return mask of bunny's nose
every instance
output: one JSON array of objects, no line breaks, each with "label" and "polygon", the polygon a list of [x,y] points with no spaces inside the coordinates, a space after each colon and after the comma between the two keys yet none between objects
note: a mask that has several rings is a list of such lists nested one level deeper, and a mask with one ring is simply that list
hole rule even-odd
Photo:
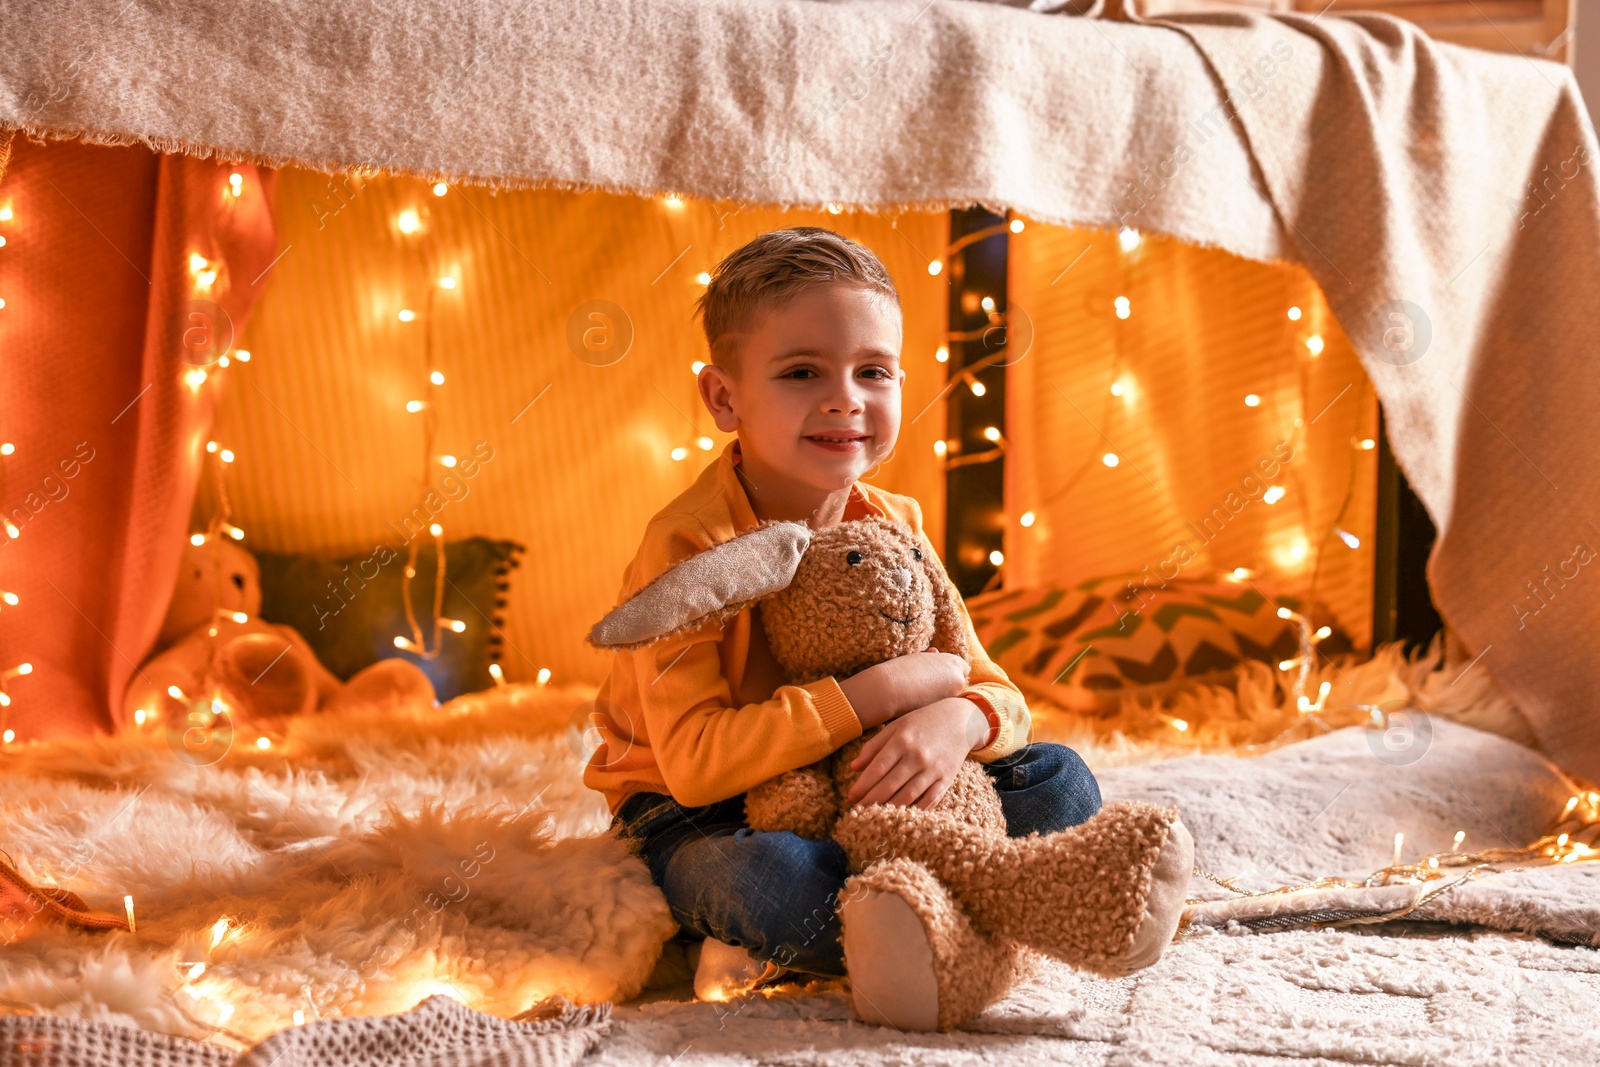
[{"label": "bunny's nose", "polygon": [[910,568],[904,567],[898,567],[891,570],[890,577],[895,586],[903,593],[909,592],[912,581],[912,572]]}]

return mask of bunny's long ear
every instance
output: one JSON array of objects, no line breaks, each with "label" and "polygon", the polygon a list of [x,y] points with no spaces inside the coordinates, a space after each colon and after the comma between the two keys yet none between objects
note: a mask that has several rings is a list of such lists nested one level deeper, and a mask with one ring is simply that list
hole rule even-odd
[{"label": "bunny's long ear", "polygon": [[600,648],[629,649],[644,646],[712,619],[723,620],[755,601],[789,586],[813,534],[807,523],[795,521],[772,521],[689,558],[668,569],[594,625],[587,636],[588,643]]},{"label": "bunny's long ear", "polygon": [[935,626],[932,643],[937,650],[967,658],[969,653],[959,596],[942,563],[932,549],[930,542],[924,541],[922,545],[922,564],[933,591]]}]

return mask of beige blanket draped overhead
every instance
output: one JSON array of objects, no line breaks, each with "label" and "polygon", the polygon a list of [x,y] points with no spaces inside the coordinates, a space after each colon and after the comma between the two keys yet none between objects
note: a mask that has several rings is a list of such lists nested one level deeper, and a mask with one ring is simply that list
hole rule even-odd
[{"label": "beige blanket draped overhead", "polygon": [[1525,711],[1543,747],[1572,773],[1600,782],[1600,660],[1592,652],[1600,622],[1600,455],[1588,437],[1600,389],[1584,362],[1600,318],[1600,200],[1595,189],[1596,141],[1568,69],[1552,63],[1440,45],[1394,19],[1239,15],[1142,24],[959,0],[695,0],[656,6],[617,0],[422,0],[400,13],[381,3],[245,0],[168,5],[151,0],[12,1],[4,10],[10,48],[0,51],[0,124],[56,135],[324,169],[366,165],[452,180],[684,194],[772,204],[937,208],[978,203],[1069,226],[1135,225],[1255,258],[1304,261],[1362,356],[1386,412],[1394,453],[1441,531],[1428,571],[1435,601],[1460,642]]}]

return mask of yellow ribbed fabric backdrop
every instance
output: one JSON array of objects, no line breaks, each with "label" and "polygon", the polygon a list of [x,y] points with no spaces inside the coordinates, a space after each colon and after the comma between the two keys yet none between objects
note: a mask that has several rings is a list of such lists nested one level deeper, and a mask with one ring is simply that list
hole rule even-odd
[{"label": "yellow ribbed fabric backdrop", "polygon": [[[698,399],[691,363],[704,357],[704,341],[690,308],[701,289],[696,276],[761,231],[801,224],[825,225],[866,244],[883,259],[903,297],[906,422],[896,452],[869,482],[918,497],[937,548],[943,526],[943,480],[932,445],[944,428],[942,404],[910,424],[943,388],[944,369],[933,356],[943,338],[947,280],[930,276],[926,264],[941,254],[949,229],[945,213],[839,214],[550,190],[499,192],[451,187],[442,197],[415,179],[377,178],[359,183],[288,168],[280,173],[276,207],[284,254],[263,280],[267,289],[241,343],[253,358],[228,368],[215,436],[238,455],[229,478],[236,519],[254,548],[333,554],[368,552],[382,539],[400,547],[400,523],[420,497],[423,416],[405,412],[406,401],[425,397],[429,372],[439,370],[437,453],[466,457],[481,440],[494,454],[437,515],[448,539],[478,535],[519,540],[528,549],[513,579],[503,661],[510,680],[530,679],[547,666],[554,682],[600,681],[607,657],[582,643],[587,628],[610,608],[648,518],[688,485],[727,443]],[[580,359],[568,343],[569,319],[590,300],[620,307],[633,333],[631,349],[611,366]],[[426,302],[436,274],[457,279],[453,289],[435,289],[431,317]],[[429,317],[434,329],[431,361],[423,350]],[[399,222],[415,211],[416,232],[404,233]],[[431,590],[417,590],[419,606],[431,605]],[[435,486],[446,468],[431,465]]]},{"label": "yellow ribbed fabric backdrop", "polygon": [[[1319,545],[1324,545],[1316,596],[1328,604],[1359,648],[1370,640],[1376,452],[1358,444],[1376,434],[1377,404],[1363,368],[1311,279],[1297,264],[1263,264],[1155,236],[1030,226],[1012,238],[1009,305],[1026,313],[1033,326],[1033,345],[1008,372],[1007,584],[1074,580],[1149,567],[1153,575],[1207,577],[1243,568],[1289,592],[1309,593]],[[1262,485],[1248,481],[1282,441],[1294,457]],[[1335,522],[1360,544],[1354,550],[1333,530]],[[1282,497],[1268,504],[1265,487],[1281,487]],[[1018,521],[1030,509],[1037,517],[1029,528]]]},{"label": "yellow ribbed fabric backdrop", "polygon": [[[229,481],[236,519],[254,548],[342,555],[400,543],[402,523],[419,498],[424,462],[435,487],[446,473],[437,456],[494,450],[437,515],[448,539],[477,535],[520,540],[528,550],[513,582],[503,655],[508,678],[599,683],[607,661],[581,637],[611,605],[647,518],[692,481],[726,443],[699,402],[691,366],[705,348],[691,311],[700,273],[759,232],[790,225],[821,224],[863,242],[885,260],[905,303],[905,421],[895,454],[869,482],[919,498],[933,542],[943,552],[944,479],[933,445],[944,433],[942,344],[950,272],[928,274],[948,239],[945,213],[835,214],[556,190],[486,192],[385,177],[356,181],[288,168],[278,178],[277,209],[283,254],[264,278],[266,291],[240,343],[253,357],[227,370],[215,436],[238,455]],[[1030,348],[1008,371],[1006,585],[1159,567],[1182,541],[1197,553],[1184,576],[1248,567],[1307,592],[1318,541],[1354,488],[1340,526],[1361,540],[1357,551],[1331,539],[1317,588],[1359,644],[1369,640],[1374,454],[1351,443],[1375,433],[1376,406],[1359,363],[1303,269],[1259,264],[1147,235],[1125,250],[1117,235],[1032,225],[1012,238],[1010,298],[1032,323]],[[1305,422],[1278,502],[1216,512],[1278,440],[1291,439],[1294,418]],[[599,300],[632,344],[619,360],[578,355],[569,337]],[[423,457],[423,415],[406,412],[406,401],[425,398],[436,369],[437,447]],[[1325,345],[1314,357],[1304,343],[1315,333]],[[1117,317],[1116,297],[1127,297],[1128,318]]]}]

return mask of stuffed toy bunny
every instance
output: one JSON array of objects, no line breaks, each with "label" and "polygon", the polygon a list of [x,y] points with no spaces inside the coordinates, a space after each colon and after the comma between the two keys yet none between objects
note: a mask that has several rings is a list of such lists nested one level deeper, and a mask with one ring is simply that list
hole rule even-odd
[{"label": "stuffed toy bunny", "polygon": [[[1051,834],[1009,838],[998,794],[983,766],[970,758],[932,809],[878,803],[847,808],[845,798],[860,773],[850,767],[874,728],[821,762],[784,773],[746,793],[747,822],[758,830],[788,830],[810,838],[831,836],[844,847],[853,871],[839,904],[845,954],[857,1011],[865,1020],[922,1030],[951,1030],[999,999],[1033,968],[1025,948],[1102,976],[1120,976],[1154,963],[1177,929],[1193,864],[1193,840],[1174,808],[1133,801],[1111,802],[1086,823]],[[589,640],[600,647],[637,647],[759,604],[770,649],[793,685],[848,675],[888,659],[930,648],[969,657],[956,593],[936,560],[904,523],[869,516],[813,532],[804,522],[771,521],[672,567],[594,626]],[[924,942],[931,957],[920,987],[909,971],[886,974],[878,963]]]},{"label": "stuffed toy bunny", "polygon": [[311,647],[294,628],[260,620],[261,594],[257,561],[246,549],[227,539],[209,539],[202,546],[186,545],[176,584],[157,643],[158,652],[148,659],[130,681],[124,700],[124,721],[151,721],[183,721],[185,709],[175,706],[169,686],[195,701],[219,691],[237,726],[306,712],[335,710],[347,702],[395,703],[419,700],[437,703],[431,681],[416,665],[399,659],[384,659],[356,673],[344,683],[320,662]]}]

